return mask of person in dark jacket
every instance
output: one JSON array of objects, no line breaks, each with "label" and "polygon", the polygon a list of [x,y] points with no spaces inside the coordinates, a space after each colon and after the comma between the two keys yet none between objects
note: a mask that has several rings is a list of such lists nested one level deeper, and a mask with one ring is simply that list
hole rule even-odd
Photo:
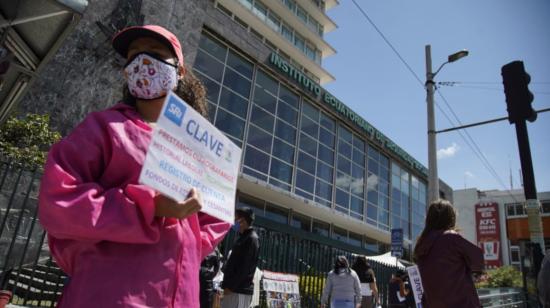
[{"label": "person in dark jacket", "polygon": [[236,220],[233,229],[239,233],[225,266],[224,277],[222,284],[223,294],[221,305],[222,308],[248,308],[252,300],[253,288],[254,290],[253,280],[259,257],[259,241],[257,233],[251,226],[254,219],[254,214],[251,208],[244,207],[237,209],[235,214]]},{"label": "person in dark jacket", "polygon": [[541,304],[543,308],[550,308],[550,250],[547,250],[546,254],[542,262],[540,270],[538,276],[538,281],[537,286],[538,284],[539,299]]},{"label": "person in dark jacket", "polygon": [[414,258],[419,268],[424,290],[422,302],[424,307],[431,308],[465,307],[474,308],[481,306],[474,284],[473,275],[482,274],[484,267],[483,255],[480,248],[463,238],[455,229],[456,213],[450,202],[445,200],[436,200],[430,204],[426,218],[425,227],[417,241],[414,251]]},{"label": "person in dark jacket", "polygon": [[410,278],[407,274],[404,281],[406,294],[405,301],[405,306],[408,308],[413,308],[417,307],[415,300],[414,295],[411,284]]},{"label": "person in dark jacket", "polygon": [[406,301],[406,297],[408,296],[409,292],[405,285],[406,274],[404,270],[398,269],[391,279],[389,286],[389,293],[388,297],[389,301],[389,308],[407,308]]},{"label": "person in dark jacket", "polygon": [[215,250],[205,257],[201,264],[199,277],[200,285],[200,308],[212,308],[215,293],[213,279],[217,274],[220,268],[221,255],[217,247]]}]

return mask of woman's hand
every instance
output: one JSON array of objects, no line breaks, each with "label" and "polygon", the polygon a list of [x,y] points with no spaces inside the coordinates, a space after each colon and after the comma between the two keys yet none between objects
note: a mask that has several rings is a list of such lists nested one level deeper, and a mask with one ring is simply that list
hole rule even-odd
[{"label": "woman's hand", "polygon": [[155,205],[155,216],[162,217],[167,217],[179,219],[184,219],[193,214],[201,210],[202,206],[202,201],[199,194],[195,188],[192,188],[189,193],[187,199],[182,202],[178,202],[165,196],[161,194],[156,195],[154,199]]}]

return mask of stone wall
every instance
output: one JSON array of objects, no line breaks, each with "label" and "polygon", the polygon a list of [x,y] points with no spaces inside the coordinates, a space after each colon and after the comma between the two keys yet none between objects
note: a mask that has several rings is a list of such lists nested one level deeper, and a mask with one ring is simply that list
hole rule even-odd
[{"label": "stone wall", "polygon": [[44,69],[18,106],[18,113],[47,113],[51,115],[52,127],[65,135],[90,112],[104,109],[116,103],[121,97],[123,82],[121,71],[124,60],[114,52],[109,41],[115,32],[127,26],[141,24],[158,24],[167,28],[178,36],[182,42],[186,63],[190,66],[194,61],[206,8],[213,5],[210,0],[90,0],[87,9],[79,24],[57,53]]}]

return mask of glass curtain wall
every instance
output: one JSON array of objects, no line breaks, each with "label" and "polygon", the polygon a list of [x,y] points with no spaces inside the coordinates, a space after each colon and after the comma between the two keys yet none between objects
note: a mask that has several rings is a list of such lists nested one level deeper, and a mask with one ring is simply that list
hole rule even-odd
[{"label": "glass curtain wall", "polygon": [[368,147],[368,157],[367,192],[367,222],[384,230],[389,230],[389,179],[389,159],[373,147]]},{"label": "glass curtain wall", "polygon": [[302,104],[302,111],[300,119],[300,127],[299,146],[296,176],[296,188],[295,193],[303,197],[317,202],[331,208],[332,200],[335,147],[335,134],[336,126],[335,121],[314,107],[310,102],[304,101]]},{"label": "glass curtain wall", "polygon": [[338,155],[337,159],[336,196],[335,201],[336,205],[336,209],[358,219],[363,220],[364,216],[365,155],[365,142],[345,127],[338,125]]},{"label": "glass curtain wall", "polygon": [[414,243],[422,231],[424,227],[425,220],[427,208],[426,199],[426,191],[427,189],[425,184],[420,181],[417,177],[411,175],[411,192],[412,200],[411,223],[411,239]]},{"label": "glass curtain wall", "polygon": [[409,217],[410,213],[410,186],[409,174],[397,164],[392,162],[391,167],[392,176],[391,187],[392,185],[391,206],[391,228],[403,228],[403,235],[405,239],[410,239]]},{"label": "glass curtain wall", "polygon": [[[426,185],[372,146],[367,146],[365,140],[322,111],[306,98],[301,99],[297,94],[237,52],[205,33],[201,37],[193,70],[207,88],[210,120],[232,140],[243,149],[242,172],[279,188],[337,210],[386,231],[392,228],[403,228],[405,238],[414,240],[423,228],[426,206]],[[326,230],[324,223],[312,223],[312,231],[324,234]],[[290,220],[294,224],[299,225],[298,221]],[[281,213],[274,209],[272,213]]]}]

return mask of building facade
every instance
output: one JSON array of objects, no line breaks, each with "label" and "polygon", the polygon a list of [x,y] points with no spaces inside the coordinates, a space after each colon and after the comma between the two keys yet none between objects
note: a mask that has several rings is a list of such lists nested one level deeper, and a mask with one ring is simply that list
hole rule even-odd
[{"label": "building facade", "polygon": [[[501,265],[514,265],[519,267],[521,261],[520,248],[522,242],[528,242],[530,237],[528,226],[527,214],[524,207],[525,203],[524,193],[522,189],[503,191],[498,190],[480,191],[474,188],[457,190],[453,192],[454,200],[454,204],[459,212],[457,224],[464,237],[473,243],[481,246],[482,237],[479,233],[483,226],[479,226],[480,219],[479,214],[476,220],[476,207],[478,212],[488,205],[492,205],[497,209],[498,215],[498,222],[495,222],[499,236],[498,251],[498,262]],[[550,192],[540,192],[537,197],[541,204],[541,213],[546,249],[550,248]]]},{"label": "building facade", "polygon": [[[271,221],[367,250],[373,254],[386,252],[390,243],[390,229],[403,228],[406,256],[423,227],[427,202],[427,171],[425,167],[324,88],[322,84],[333,81],[334,77],[322,67],[322,60],[336,52],[323,36],[337,26],[325,12],[339,3],[335,0],[284,0],[144,1],[120,0],[116,3],[104,0],[91,2],[79,26],[51,62],[30,92],[20,104],[20,110],[28,112],[49,112],[54,120],[54,126],[66,133],[90,111],[104,108],[119,100],[123,83],[120,72],[122,62],[109,49],[109,29],[115,30],[138,23],[163,25],[179,36],[183,44],[186,63],[207,88],[210,120],[243,150],[238,189],[238,204],[251,206],[259,216]],[[452,190],[441,181],[441,195],[452,200]],[[123,19],[118,13],[124,10],[134,12]]]}]

